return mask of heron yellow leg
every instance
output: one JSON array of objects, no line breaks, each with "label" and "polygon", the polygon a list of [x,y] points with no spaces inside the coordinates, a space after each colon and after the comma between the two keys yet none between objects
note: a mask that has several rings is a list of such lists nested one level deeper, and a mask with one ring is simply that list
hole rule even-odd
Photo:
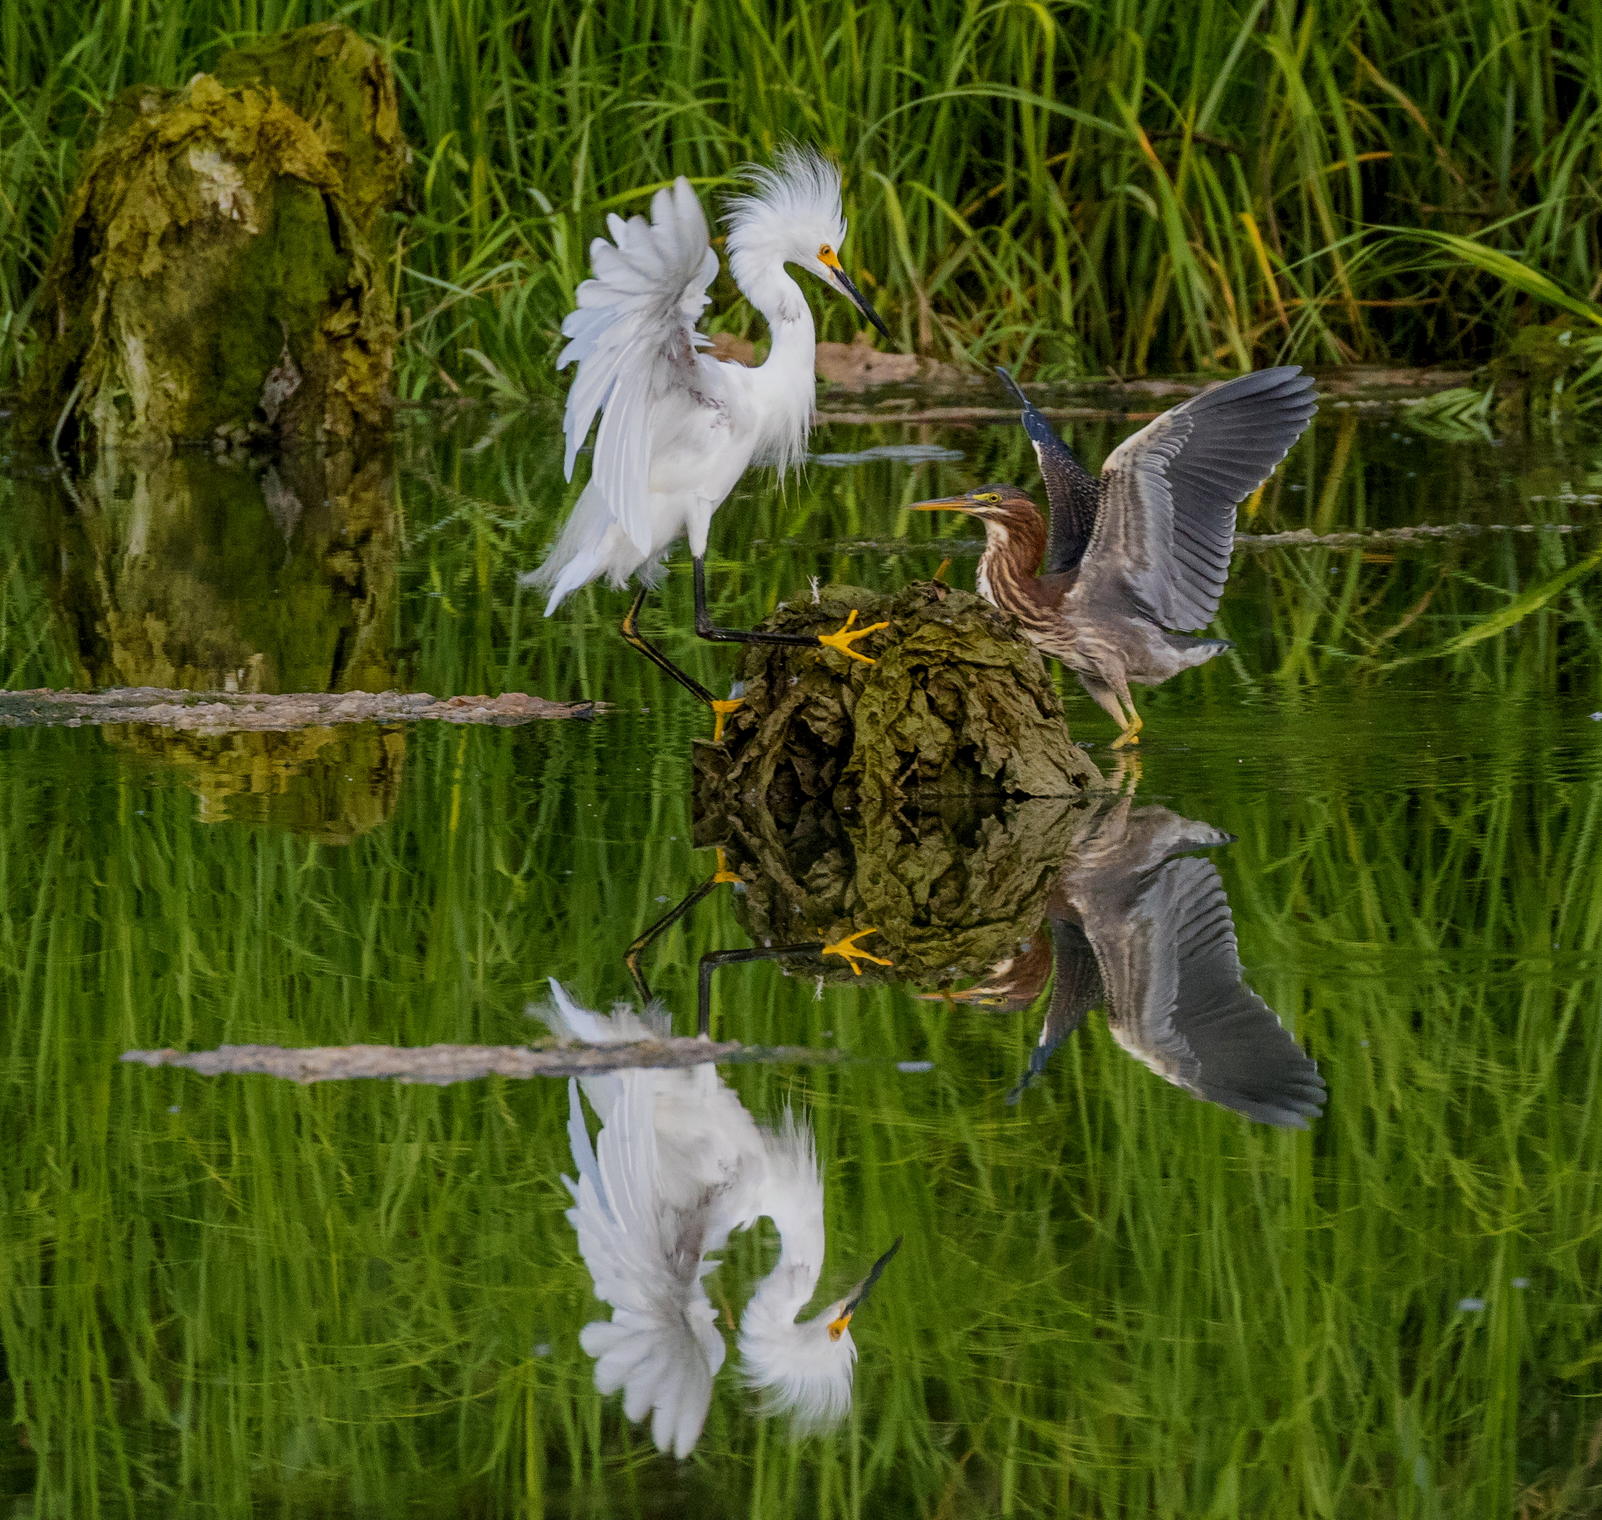
[{"label": "heron yellow leg", "polygon": [[728,716],[744,705],[744,698],[711,699],[709,705],[714,715],[713,743],[721,743]]},{"label": "heron yellow leg", "polygon": [[857,610],[852,610],[842,628],[831,634],[819,635],[817,641],[820,646],[834,649],[854,659],[867,663],[876,663],[872,658],[859,652],[851,646],[859,639],[890,626],[886,620],[859,628],[855,627],[859,614]]},{"label": "heron yellow leg", "polygon": [[954,561],[949,557],[945,557],[940,563],[933,573],[931,580],[942,585],[944,576]]},{"label": "heron yellow leg", "polygon": [[849,934],[836,941],[824,943],[821,953],[825,956],[837,955],[846,960],[854,975],[861,975],[859,960],[882,966],[892,966],[893,961],[876,956],[857,947],[859,939],[881,932],[875,927],[869,927]]},{"label": "heron yellow leg", "polygon": [[1139,735],[1145,723],[1130,705],[1124,729],[1112,743],[1111,748],[1119,749],[1139,743]]}]

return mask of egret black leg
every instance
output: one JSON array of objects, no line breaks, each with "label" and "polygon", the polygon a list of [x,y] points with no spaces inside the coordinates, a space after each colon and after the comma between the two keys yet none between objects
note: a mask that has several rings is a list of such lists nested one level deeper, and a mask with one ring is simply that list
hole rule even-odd
[{"label": "egret black leg", "polygon": [[712,974],[722,965],[774,959],[784,956],[815,955],[821,957],[822,951],[820,945],[809,943],[710,952],[702,956],[699,963],[697,996],[698,1034],[705,1038],[710,1036],[711,1013],[710,998]]},{"label": "egret black leg", "polygon": [[653,995],[641,965],[644,953],[663,933],[687,914],[719,884],[721,872],[706,880],[687,894],[676,905],[645,929],[630,945],[624,955],[624,962],[642,1004],[651,1002]]},{"label": "egret black leg", "polygon": [[875,662],[851,647],[857,639],[890,626],[887,622],[881,622],[859,628],[855,626],[858,613],[852,610],[845,625],[832,634],[815,635],[727,629],[713,622],[707,606],[704,557],[693,557],[696,633],[705,640],[718,642],[757,643],[773,645],[828,647],[866,663]]},{"label": "egret black leg", "polygon": [[820,944],[804,943],[712,952],[701,957],[698,972],[698,1034],[709,1037],[711,1019],[710,996],[712,974],[719,966],[789,956],[815,957],[821,960],[830,955],[843,957],[856,975],[862,974],[856,961],[863,960],[882,966],[892,966],[893,962],[858,948],[856,941],[881,931],[871,927],[850,933],[838,940]]},{"label": "egret black leg", "polygon": [[806,634],[769,633],[753,630],[737,630],[726,628],[713,622],[708,608],[704,557],[694,557],[693,562],[696,633],[703,639],[716,642],[761,643],[794,646],[816,646],[819,641],[817,636]]},{"label": "egret black leg", "polygon": [[689,691],[705,704],[716,709],[718,702],[712,693],[670,660],[663,651],[644,637],[638,627],[638,617],[649,594],[649,588],[641,585],[621,625],[622,636],[627,643],[648,658],[675,681]]}]

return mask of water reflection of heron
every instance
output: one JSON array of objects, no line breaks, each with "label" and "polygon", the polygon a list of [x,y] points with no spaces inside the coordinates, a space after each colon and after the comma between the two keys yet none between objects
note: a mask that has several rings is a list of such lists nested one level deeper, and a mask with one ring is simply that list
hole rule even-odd
[{"label": "water reflection of heron", "polygon": [[821,636],[764,634],[722,628],[712,623],[705,600],[705,555],[710,519],[754,460],[790,468],[803,457],[815,402],[815,327],[805,295],[786,267],[797,265],[844,295],[887,337],[885,326],[841,266],[837,250],[846,233],[838,171],[817,154],[790,148],[770,167],[751,171],[753,190],[731,204],[727,248],[733,281],[768,321],[773,343],[767,361],[752,368],[703,353],[709,342],[696,328],[718,268],[702,209],[688,181],[681,177],[652,199],[650,219],[609,217],[610,237],[591,242],[592,276],[578,290],[577,308],[562,324],[568,342],[558,362],[580,366],[565,409],[566,472],[599,417],[590,478],[550,555],[532,578],[550,590],[547,616],[574,590],[603,575],[619,587],[637,574],[642,583],[622,625],[625,639],[715,711],[719,729],[736,702],[718,700],[639,633],[638,618],[668,548],[687,535],[693,562],[697,633],[710,640],[825,645],[862,660],[853,643],[875,628],[855,627],[855,612],[839,631]]},{"label": "water reflection of heron", "polygon": [[1055,976],[1039,1040],[1018,1092],[1043,1071],[1053,1051],[1098,1004],[1107,1007],[1109,1032],[1123,1049],[1171,1083],[1198,1097],[1266,1123],[1302,1127],[1322,1110],[1327,1090],[1317,1068],[1267,1004],[1245,984],[1230,909],[1219,874],[1211,862],[1185,852],[1232,842],[1230,835],[1157,806],[1135,807],[1127,796],[1100,804],[1077,824],[1062,873],[1048,904],[1046,930],[977,985],[953,995],[957,1000],[1023,1007]]},{"label": "water reflection of heron", "polygon": [[[739,1345],[746,1382],[763,1395],[767,1412],[787,1414],[801,1428],[826,1428],[850,1408],[856,1350],[849,1325],[898,1245],[892,1246],[855,1287],[813,1317],[797,1319],[815,1295],[825,1260],[824,1192],[810,1128],[787,1111],[775,1128],[757,1124],[711,1063],[687,1069],[630,1069],[570,1081],[569,1136],[577,1177],[565,1179],[574,1201],[567,1213],[598,1297],[612,1307],[612,1317],[585,1325],[579,1343],[595,1361],[595,1383],[603,1395],[621,1391],[628,1419],[649,1422],[657,1448],[683,1458],[700,1438],[726,1348],[704,1283],[731,1234],[767,1216],[779,1232],[779,1260],[757,1288],[740,1318]],[[558,1035],[591,1043],[615,1043],[655,1037],[662,1029],[627,1009],[606,1016],[578,1007],[554,981],[546,1022]],[[601,1124],[592,1140],[580,1098],[581,1091]]]},{"label": "water reflection of heron", "polygon": [[1165,412],[1113,450],[1097,478],[1089,474],[1006,372],[1000,372],[1023,406],[1022,420],[1037,451],[1050,509],[1050,531],[1031,498],[1013,485],[995,485],[918,505],[912,510],[954,510],[979,518],[986,531],[986,548],[979,567],[979,592],[1014,617],[1030,642],[1071,669],[1092,698],[1122,726],[1114,748],[1137,742],[1142,724],[1129,692],[1130,683],[1157,685],[1229,648],[1227,640],[1191,638],[1169,630],[1203,628],[1214,618],[1229,572],[1237,504],[1264,482],[1304,431],[1316,409],[1312,380],[1293,366],[1247,374],[1216,385]]}]

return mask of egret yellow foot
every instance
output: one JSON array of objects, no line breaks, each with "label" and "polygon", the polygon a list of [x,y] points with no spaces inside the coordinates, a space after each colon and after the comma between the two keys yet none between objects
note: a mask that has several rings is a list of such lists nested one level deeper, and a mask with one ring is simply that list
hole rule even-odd
[{"label": "egret yellow foot", "polygon": [[855,627],[859,614],[857,610],[852,610],[842,628],[831,634],[817,636],[821,646],[834,649],[852,658],[867,663],[876,663],[872,658],[860,653],[851,646],[855,641],[889,626],[887,620],[860,628]]},{"label": "egret yellow foot", "polygon": [[744,879],[738,874],[729,869],[726,853],[724,847],[716,847],[716,869],[711,880],[716,884],[743,884]]},{"label": "egret yellow foot", "polygon": [[727,717],[744,705],[744,698],[735,698],[731,699],[714,699],[709,704],[715,716],[714,729],[712,743],[721,743],[726,723]]},{"label": "egret yellow foot", "polygon": [[875,927],[869,927],[852,933],[834,942],[826,942],[821,949],[823,956],[838,955],[847,961],[854,975],[861,976],[861,968],[858,964],[859,960],[882,966],[892,966],[893,961],[879,957],[858,948],[856,942],[864,937],[881,932]]}]

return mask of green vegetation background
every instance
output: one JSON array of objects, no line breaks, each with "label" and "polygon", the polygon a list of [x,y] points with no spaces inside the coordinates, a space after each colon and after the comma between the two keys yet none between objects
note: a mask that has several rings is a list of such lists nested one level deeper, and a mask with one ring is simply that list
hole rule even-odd
[{"label": "green vegetation background", "polygon": [[[403,308],[412,347],[402,386],[412,394],[486,384],[518,395],[548,389],[555,333],[605,209],[638,209],[646,190],[682,172],[710,191],[786,135],[821,144],[845,165],[853,227],[848,251],[903,347],[974,364],[1002,360],[1048,375],[1234,368],[1280,356],[1306,361],[1479,361],[1506,345],[1515,327],[1564,306],[1589,329],[1602,268],[1602,7],[1575,0],[1423,0],[1401,7],[1370,0],[1097,0],[1096,4],[970,3],[796,5],[770,0],[641,0],[637,3],[510,4],[503,0],[187,0],[107,0],[89,7],[11,0],[0,11],[0,385],[25,357],[27,307],[77,159],[104,102],[135,82],[176,84],[258,33],[334,17],[390,46],[417,155],[404,250]],[[854,331],[843,307],[824,318],[829,337]]]}]

